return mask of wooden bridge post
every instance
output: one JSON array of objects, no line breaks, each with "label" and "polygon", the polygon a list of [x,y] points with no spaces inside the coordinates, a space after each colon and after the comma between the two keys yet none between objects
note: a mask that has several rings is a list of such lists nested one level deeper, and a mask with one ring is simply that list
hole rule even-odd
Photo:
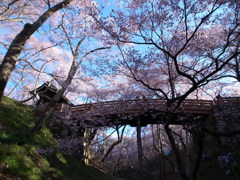
[{"label": "wooden bridge post", "polygon": [[139,118],[137,121],[137,128],[136,126],[137,134],[137,141],[138,157],[138,164],[139,172],[141,172],[143,168],[143,155],[142,148],[141,133],[141,123]]}]

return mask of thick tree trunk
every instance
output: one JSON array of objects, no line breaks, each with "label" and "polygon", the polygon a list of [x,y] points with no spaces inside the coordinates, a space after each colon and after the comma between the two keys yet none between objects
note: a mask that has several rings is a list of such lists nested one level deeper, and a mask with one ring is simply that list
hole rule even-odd
[{"label": "thick tree trunk", "polygon": [[32,25],[30,24],[26,24],[23,29],[15,38],[12,42],[0,66],[0,101],[1,101],[3,94],[5,88],[9,78],[11,74],[14,69],[21,51],[23,48],[26,42],[30,37],[33,33],[31,29]]},{"label": "thick tree trunk", "polygon": [[[165,124],[164,127],[166,133],[168,137],[171,147],[172,150],[176,159],[177,165],[177,167],[181,174],[182,179],[187,180],[188,180],[188,178],[186,174],[186,168],[185,168],[182,160],[181,155],[179,148],[178,148],[174,138],[169,128],[169,124]],[[170,118],[172,117],[167,117]]]},{"label": "thick tree trunk", "polygon": [[186,173],[188,177],[188,179],[194,180],[197,179],[197,173],[200,167],[202,155],[203,147],[203,134],[201,131],[201,124],[200,127],[195,127],[191,132],[191,140],[187,139],[186,146],[187,147],[186,152]]},{"label": "thick tree trunk", "polygon": [[73,0],[65,0],[60,3],[49,9],[43,14],[32,24],[27,23],[24,27],[22,31],[15,37],[10,46],[0,66],[0,102],[2,101],[2,97],[6,86],[12,72],[14,70],[17,63],[18,58],[26,42],[37,29],[42,26],[43,23],[53,14],[57,11],[63,8],[65,4],[66,5],[68,4]]}]

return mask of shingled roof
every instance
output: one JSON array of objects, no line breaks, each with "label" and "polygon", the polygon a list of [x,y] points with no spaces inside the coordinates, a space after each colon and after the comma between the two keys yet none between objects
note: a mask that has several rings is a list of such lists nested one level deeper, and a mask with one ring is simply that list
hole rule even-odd
[{"label": "shingled roof", "polygon": [[[30,94],[37,94],[41,96],[40,94],[44,94],[44,96],[46,96],[51,99],[55,96],[59,89],[51,83],[49,82],[47,82],[43,84],[34,90],[30,91]],[[69,104],[73,104],[65,97],[63,95],[59,101],[59,103]]]}]

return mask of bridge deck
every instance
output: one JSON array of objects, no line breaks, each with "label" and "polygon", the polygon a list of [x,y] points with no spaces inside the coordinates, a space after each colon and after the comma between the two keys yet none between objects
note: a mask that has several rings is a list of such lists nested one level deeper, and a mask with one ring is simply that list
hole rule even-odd
[{"label": "bridge deck", "polygon": [[[121,122],[118,124],[131,124],[131,121],[136,122],[136,118],[141,118],[145,123],[150,124],[155,124],[162,123],[161,117],[163,116],[158,113],[167,112],[166,100],[160,99],[136,99],[138,100],[116,101],[110,101],[104,102],[75,105],[68,106],[67,109],[71,111],[73,114],[84,115],[90,112],[96,116],[105,116],[109,118],[109,122],[113,123],[118,120]],[[178,120],[180,113],[182,117],[186,116],[183,114],[191,114],[195,116],[202,115],[202,118],[208,116],[211,112],[212,107],[215,105],[219,105],[229,103],[240,103],[240,97],[232,97],[228,98],[222,98],[214,100],[200,100],[188,99],[184,100],[180,107],[175,111],[174,120],[173,124],[180,124]],[[135,115],[135,120],[128,120],[121,118],[125,115]],[[63,108],[59,106],[54,109],[60,111]],[[155,114],[157,118],[153,118],[153,114]]]},{"label": "bridge deck", "polygon": [[[116,110],[121,114],[122,113],[137,113],[142,111],[146,111],[150,109],[155,109],[166,111],[167,106],[166,105],[166,100],[159,99],[155,99],[143,100],[142,99],[138,100],[116,101],[109,101],[105,102],[93,103],[77,105],[73,105],[68,107],[69,110],[75,113],[79,113],[81,114],[86,112],[94,108],[94,109],[101,108],[107,109],[112,108],[119,108],[123,106],[123,107],[124,108]],[[190,113],[205,114],[209,114],[211,109],[214,104],[214,102],[210,100],[200,100],[186,99],[177,110],[176,112]],[[55,107],[56,111],[61,109],[60,105]]]}]

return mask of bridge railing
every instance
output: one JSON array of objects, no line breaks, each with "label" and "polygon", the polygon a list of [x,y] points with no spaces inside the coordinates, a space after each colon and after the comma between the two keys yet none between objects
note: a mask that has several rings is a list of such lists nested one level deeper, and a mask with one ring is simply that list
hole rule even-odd
[{"label": "bridge railing", "polygon": [[[123,112],[128,113],[147,110],[150,109],[166,109],[167,105],[166,104],[166,100],[162,99],[137,99],[137,100],[117,101],[109,101],[105,102],[84,104],[80,105],[72,106],[68,109],[74,112],[79,112],[79,113],[93,109],[102,108],[106,108],[104,109],[111,108],[121,108],[123,109],[119,109],[119,114],[120,112],[125,113]],[[177,111],[183,111],[189,113],[186,111],[191,111],[191,112],[195,111],[199,111],[201,113],[206,112],[204,113],[209,113],[210,110],[213,105],[213,101],[209,100],[202,100],[186,99],[188,100],[184,100],[180,107],[178,108],[179,110]]]},{"label": "bridge railing", "polygon": [[214,102],[216,105],[227,104],[238,104],[239,103],[240,105],[240,97],[219,97],[215,99]]},{"label": "bridge railing", "polygon": [[164,105],[165,103],[165,101],[157,99],[158,100],[144,100],[140,99],[142,100],[136,100],[118,101],[111,101],[87,104],[78,105],[70,107],[70,110],[76,112],[76,111],[81,112],[86,111],[91,109],[106,108],[104,109],[111,108],[119,108],[118,111],[124,113],[125,110],[127,114],[129,111],[140,110],[146,108],[146,106],[149,108],[153,107],[157,105]]},{"label": "bridge railing", "polygon": [[62,112],[64,110],[68,110],[72,107],[70,105],[64,104],[56,104],[53,109],[53,111],[58,111]]},{"label": "bridge railing", "polygon": [[[79,113],[81,114],[90,110],[96,110],[100,109],[105,110],[109,112],[111,109],[120,114],[125,113],[135,113],[142,112],[146,111],[150,109],[160,110],[164,110],[167,108],[166,101],[167,100],[161,99],[137,99],[135,100],[110,101],[93,103],[92,103],[77,105],[67,106],[59,105],[55,107],[55,110],[62,111],[63,109],[67,109],[74,113]],[[205,100],[187,99],[182,102],[180,106],[177,110],[177,112],[190,113],[209,114],[213,106],[215,105],[231,103],[239,103],[240,105],[240,97],[221,97],[214,100]]]},{"label": "bridge railing", "polygon": [[197,100],[191,99],[188,99],[184,100],[179,108],[179,110],[181,110],[186,113],[194,113],[205,114],[209,114],[211,110],[211,109],[213,106],[213,101],[209,100]]}]

